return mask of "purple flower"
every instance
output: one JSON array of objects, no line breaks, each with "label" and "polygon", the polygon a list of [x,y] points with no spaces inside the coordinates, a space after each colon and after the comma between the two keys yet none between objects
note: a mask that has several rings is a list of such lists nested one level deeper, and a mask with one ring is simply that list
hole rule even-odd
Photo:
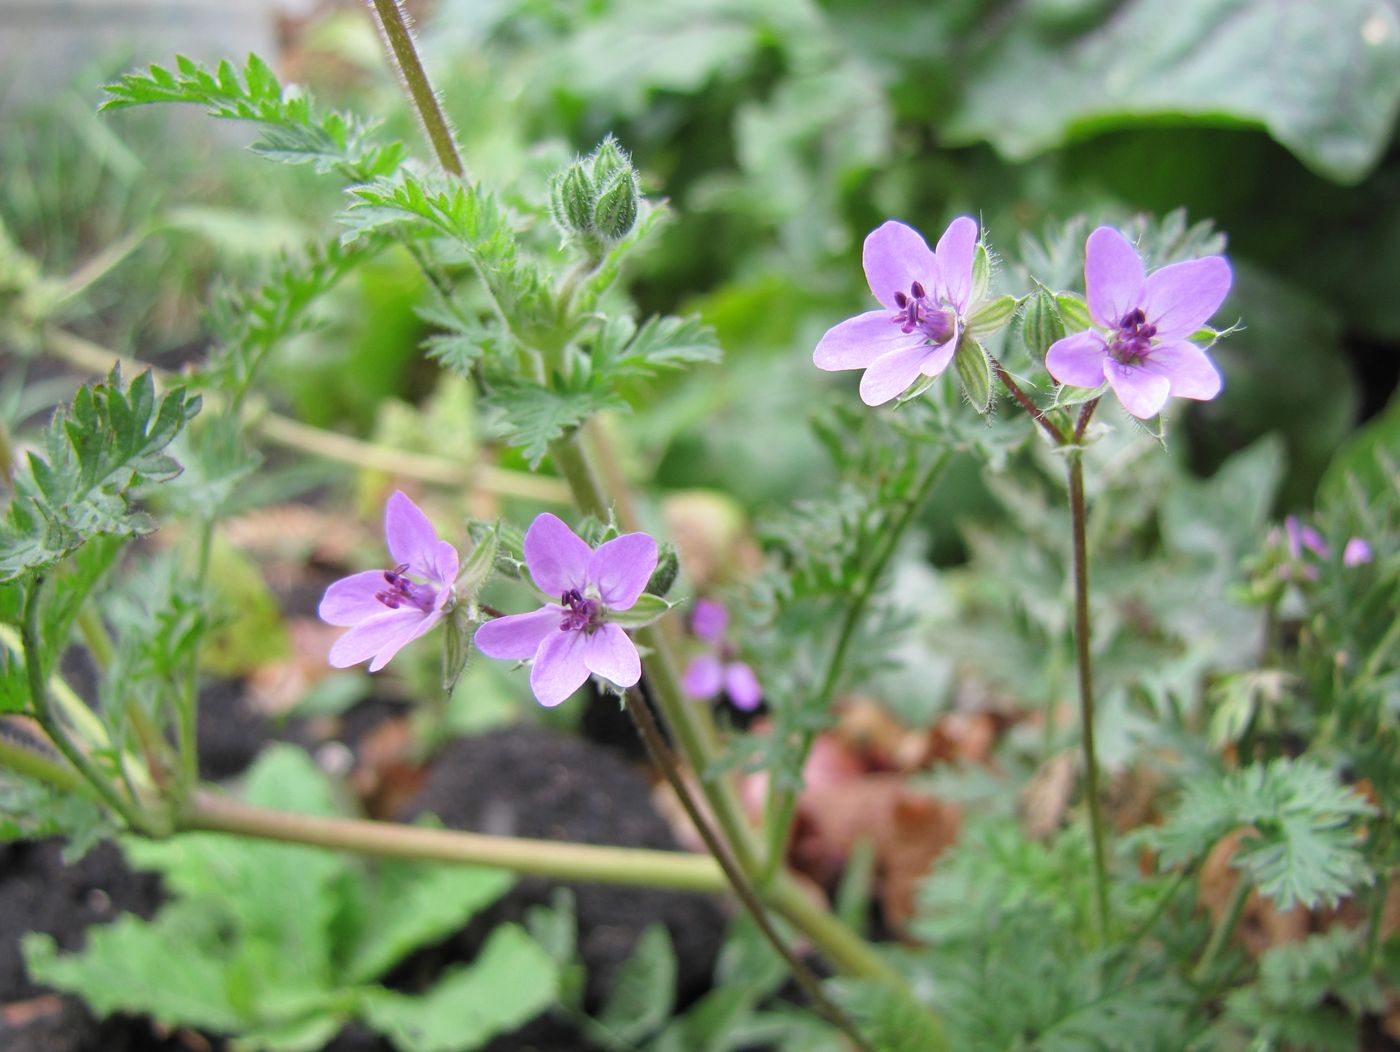
[{"label": "purple flower", "polygon": [[531,613],[506,616],[484,623],[473,637],[476,647],[489,657],[519,661],[534,659],[529,682],[539,703],[551,708],[567,699],[593,674],[623,689],[638,683],[641,673],[638,651],[623,629],[607,619],[611,612],[628,610],[639,600],[657,564],[656,541],[642,532],[616,537],[593,550],[554,515],[546,513],[535,518],[524,539],[524,554],[533,582],[544,594],[561,597]]},{"label": "purple flower", "polygon": [[388,548],[396,564],[393,570],[365,571],[337,581],[328,588],[317,611],[323,621],[350,629],[330,648],[329,664],[342,669],[372,658],[369,671],[378,671],[405,645],[426,633],[444,617],[454,601],[454,586],[459,566],[459,552],[449,543],[440,539],[424,513],[402,492],[394,492],[385,508],[385,532]]},{"label": "purple flower", "polygon": [[1087,300],[1092,318],[1101,331],[1091,330],[1065,337],[1049,347],[1045,366],[1058,383],[1093,389],[1107,380],[1127,412],[1143,420],[1158,414],[1169,396],[1197,399],[1214,399],[1221,387],[1221,377],[1205,353],[1188,338],[1213,315],[1231,288],[1231,268],[1221,255],[1172,264],[1148,275],[1135,249],[1119,231],[1106,226],[1097,228],[1087,239],[1085,275]]},{"label": "purple flower", "polygon": [[1330,549],[1325,540],[1315,528],[1303,523],[1295,516],[1286,516],[1284,526],[1290,558],[1297,560],[1302,559],[1305,548],[1321,558],[1330,558]]},{"label": "purple flower", "polygon": [[884,309],[865,312],[828,329],[813,353],[814,365],[826,371],[864,369],[859,395],[867,405],[878,406],[900,395],[921,376],[936,377],[951,364],[967,313],[973,285],[973,269],[979,228],[974,218],[958,217],[946,230],[932,251],[919,233],[903,223],[888,220],[865,238],[862,262],[869,287]]},{"label": "purple flower", "polygon": [[1372,548],[1366,540],[1360,537],[1354,537],[1348,540],[1343,552],[1343,565],[1350,568],[1371,562],[1373,558]]},{"label": "purple flower", "polygon": [[711,651],[697,656],[688,666],[683,678],[683,690],[696,700],[707,700],[724,691],[737,708],[747,711],[756,710],[762,699],[762,691],[756,676],[748,664],[733,660],[733,649],[724,640],[729,618],[726,608],[718,602],[704,599],[697,601],[691,619],[693,633],[712,647]]}]

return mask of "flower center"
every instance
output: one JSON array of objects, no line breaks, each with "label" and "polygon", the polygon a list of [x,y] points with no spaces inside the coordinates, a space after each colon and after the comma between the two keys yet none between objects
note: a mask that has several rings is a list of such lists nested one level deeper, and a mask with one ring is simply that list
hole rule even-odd
[{"label": "flower center", "polygon": [[1151,341],[1158,329],[1155,325],[1147,323],[1144,312],[1139,308],[1135,308],[1123,317],[1116,326],[1109,344],[1109,354],[1117,361],[1123,364],[1136,364],[1146,358],[1151,348]]},{"label": "flower center", "polygon": [[952,337],[954,330],[954,319],[951,312],[940,307],[929,298],[923,284],[914,280],[908,294],[902,291],[896,291],[893,297],[899,309],[890,320],[899,325],[905,334],[920,332],[933,344],[945,343]]},{"label": "flower center", "polygon": [[575,588],[563,593],[561,604],[566,608],[560,626],[560,631],[583,631],[591,634],[602,623],[603,607],[596,599],[587,597]]},{"label": "flower center", "polygon": [[432,612],[438,593],[431,585],[416,583],[403,576],[409,568],[408,564],[401,564],[391,571],[385,571],[383,575],[388,588],[376,593],[375,598],[389,609],[398,609],[405,605],[413,606],[426,613]]}]

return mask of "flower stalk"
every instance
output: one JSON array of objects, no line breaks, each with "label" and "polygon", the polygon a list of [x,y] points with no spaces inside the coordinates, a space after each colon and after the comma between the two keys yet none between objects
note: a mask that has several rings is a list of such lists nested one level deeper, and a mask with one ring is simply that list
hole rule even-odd
[{"label": "flower stalk", "polygon": [[407,18],[399,0],[371,0],[384,40],[404,83],[439,161],[443,168],[459,178],[464,178],[466,173],[450,127],[418,54]]}]

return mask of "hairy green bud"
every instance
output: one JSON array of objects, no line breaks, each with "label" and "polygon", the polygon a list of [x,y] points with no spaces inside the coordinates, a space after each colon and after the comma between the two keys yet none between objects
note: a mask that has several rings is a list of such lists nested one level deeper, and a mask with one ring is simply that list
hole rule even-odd
[{"label": "hairy green bud", "polygon": [[639,191],[636,174],[629,169],[615,172],[600,186],[592,215],[594,228],[603,237],[614,241],[621,240],[631,231],[637,221],[639,202]]},{"label": "hairy green bud", "polygon": [[1038,360],[1043,359],[1051,345],[1065,336],[1065,327],[1054,294],[1043,286],[1038,286],[1029,297],[1024,309],[1021,330],[1024,343],[1031,355]]},{"label": "hairy green bud", "polygon": [[633,172],[630,156],[610,133],[599,144],[590,155],[587,162],[595,187],[602,187],[614,175],[619,172]]},{"label": "hairy green bud", "polygon": [[550,187],[550,208],[556,224],[565,235],[587,235],[593,233],[594,186],[585,162],[577,161],[553,177]]},{"label": "hairy green bud", "polygon": [[679,568],[678,555],[673,545],[663,544],[659,552],[657,565],[645,589],[647,593],[663,598],[669,593],[678,575]]}]

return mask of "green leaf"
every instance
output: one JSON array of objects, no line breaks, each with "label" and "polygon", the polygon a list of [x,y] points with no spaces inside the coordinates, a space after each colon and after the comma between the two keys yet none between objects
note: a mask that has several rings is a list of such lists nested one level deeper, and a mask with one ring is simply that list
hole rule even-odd
[{"label": "green leaf", "polygon": [[[78,858],[96,842],[112,835],[115,829],[105,812],[90,798],[25,779],[5,767],[0,767],[0,841],[62,836],[65,840],[64,858]],[[5,662],[4,652],[0,651],[0,666]]]},{"label": "green leaf", "polygon": [[138,485],[168,480],[180,472],[180,466],[162,452],[199,409],[199,398],[187,399],[183,389],[176,388],[155,399],[153,378],[148,370],[125,387],[116,367],[105,382],[79,388],[70,406],[56,410],[44,439],[44,455],[31,451],[27,465],[16,470],[10,504],[0,526],[0,582],[47,568],[98,536],[128,538],[151,532],[155,523],[131,506],[131,493]]},{"label": "green leaf", "polygon": [[969,335],[960,340],[955,353],[954,363],[964,392],[973,408],[985,415],[990,409],[992,400],[991,369],[985,352],[980,343]]},{"label": "green leaf", "polygon": [[1342,183],[1356,183],[1375,166],[1390,137],[1400,98],[1400,17],[1386,0],[1335,0],[1327,4],[1280,5],[1274,0],[1204,0],[1184,7],[1175,0],[1128,0],[1094,28],[1072,40],[1030,18],[1015,19],[976,60],[963,99],[943,131],[953,143],[987,140],[1010,160],[1021,161],[1063,143],[1109,129],[1168,119],[1183,123],[1258,124],[1314,171]]},{"label": "green leaf", "polygon": [[157,103],[201,104],[212,117],[249,121],[261,125],[262,137],[250,147],[257,153],[290,164],[310,164],[320,173],[338,172],[351,182],[365,182],[395,172],[406,155],[402,143],[375,143],[376,125],[336,111],[321,111],[307,92],[282,85],[264,61],[250,53],[242,76],[225,60],[213,72],[183,56],[177,56],[175,73],[155,64],[146,73],[132,72],[106,87],[107,97],[100,108],[104,111]]},{"label": "green leaf", "polygon": [[368,1025],[388,1036],[403,1052],[468,1052],[487,1043],[492,1037],[515,1029],[549,1007],[555,1001],[558,978],[556,966],[547,953],[517,925],[505,925],[495,929],[472,964],[450,972],[423,996],[411,997],[385,990],[367,990],[360,999],[358,1013]]},{"label": "green leaf", "polygon": [[513,875],[503,870],[474,867],[385,862],[379,865],[366,901],[365,914],[344,969],[345,978],[352,982],[364,982],[377,978],[412,949],[438,940],[461,928],[470,917],[496,900],[514,884]]},{"label": "green leaf", "polygon": [[1001,330],[1010,322],[1019,304],[1016,296],[1004,295],[993,300],[981,304],[968,320],[966,330],[970,335],[978,337],[989,335]]},{"label": "green leaf", "polygon": [[1161,827],[1148,831],[1143,838],[1160,852],[1163,867],[1183,864],[1197,858],[1226,834],[1241,827],[1251,828],[1234,856],[1233,865],[1248,871],[1260,892],[1285,911],[1299,903],[1311,909],[1320,903],[1333,904],[1372,878],[1355,831],[1357,820],[1375,811],[1362,795],[1339,782],[1333,773],[1312,761],[1279,758],[1266,765],[1256,764],[1212,779],[1202,778],[1188,783],[1176,808]]},{"label": "green leaf", "polygon": [[900,996],[885,983],[872,980],[841,980],[831,984],[838,996],[838,1002],[848,1012],[871,1046],[885,1052],[925,1052],[929,1049],[947,1047],[946,1038],[933,1015],[917,1011],[910,1005],[908,996]]},{"label": "green leaf", "polygon": [[650,317],[639,329],[631,318],[619,315],[607,321],[593,349],[591,360],[595,384],[629,378],[650,376],[662,370],[680,368],[690,364],[718,362],[721,357],[714,330],[696,318]]},{"label": "green leaf", "polygon": [[536,467],[547,454],[550,444],[581,424],[600,409],[620,405],[616,399],[590,391],[564,391],[523,384],[498,387],[486,401],[486,406],[494,413],[493,426],[495,433],[520,450],[531,466]]},{"label": "green leaf", "polygon": [[611,996],[599,1014],[598,1020],[613,1037],[629,1045],[642,1041],[658,1030],[672,1014],[676,995],[677,962],[667,928],[655,923],[643,931],[630,955],[618,971]]}]

